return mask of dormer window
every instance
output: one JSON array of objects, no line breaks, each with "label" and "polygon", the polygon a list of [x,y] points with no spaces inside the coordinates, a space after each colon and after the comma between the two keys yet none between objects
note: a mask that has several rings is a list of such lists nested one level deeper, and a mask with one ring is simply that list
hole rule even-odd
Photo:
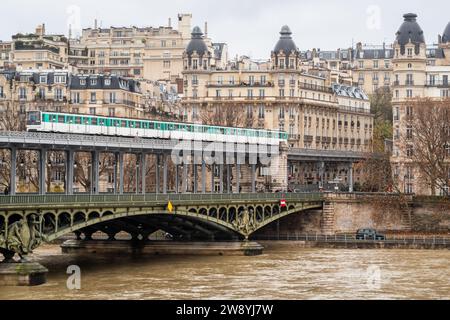
[{"label": "dormer window", "polygon": [[97,79],[95,78],[90,80],[90,84],[93,86],[97,85]]},{"label": "dormer window", "polygon": [[109,78],[107,78],[104,80],[105,86],[110,86],[111,84],[111,79]]},{"label": "dormer window", "polygon": [[38,81],[42,84],[47,84],[47,75],[41,75],[40,77],[40,81]]},{"label": "dormer window", "polygon": [[81,86],[85,86],[86,84],[86,79],[80,79],[80,84]]}]

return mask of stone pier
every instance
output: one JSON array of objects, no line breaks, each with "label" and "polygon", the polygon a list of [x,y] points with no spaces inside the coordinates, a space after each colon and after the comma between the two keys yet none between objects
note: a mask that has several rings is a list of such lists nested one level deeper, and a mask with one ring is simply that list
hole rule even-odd
[{"label": "stone pier", "polygon": [[72,240],[67,240],[61,246],[63,253],[70,254],[94,254],[98,253],[105,254],[127,254],[150,255],[202,255],[239,256],[257,256],[263,253],[264,247],[256,242],[181,242],[164,241],[142,242],[137,243],[132,241],[122,241],[118,240],[110,241],[102,240],[94,241]]}]

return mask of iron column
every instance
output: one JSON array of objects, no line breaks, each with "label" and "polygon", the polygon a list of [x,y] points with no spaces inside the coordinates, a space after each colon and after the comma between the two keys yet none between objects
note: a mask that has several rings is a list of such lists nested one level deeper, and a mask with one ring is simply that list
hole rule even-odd
[{"label": "iron column", "polygon": [[39,194],[41,195],[45,195],[46,193],[46,177],[47,155],[47,150],[41,148],[40,153],[39,172]]},{"label": "iron column", "polygon": [[72,195],[73,194],[73,190],[74,170],[75,165],[74,162],[74,152],[73,150],[70,150],[66,151],[66,185],[65,187],[67,196],[68,195]]},{"label": "iron column", "polygon": [[17,159],[17,149],[15,148],[11,148],[11,161],[10,180],[10,194],[12,195],[16,195],[16,179]]},{"label": "iron column", "polygon": [[142,191],[141,189],[142,194],[146,194],[146,155],[147,154],[141,153],[140,157],[141,173],[141,185]]}]

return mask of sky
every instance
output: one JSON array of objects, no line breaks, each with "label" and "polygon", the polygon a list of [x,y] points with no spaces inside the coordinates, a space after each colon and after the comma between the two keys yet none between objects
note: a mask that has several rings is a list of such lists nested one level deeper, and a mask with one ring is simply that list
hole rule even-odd
[{"label": "sky", "polygon": [[286,24],[291,28],[295,42],[301,51],[316,48],[323,50],[335,50],[339,48],[348,48],[358,42],[372,44],[393,43],[395,34],[402,22],[404,13],[413,12],[419,14],[418,21],[424,31],[427,43],[436,43],[438,34],[442,34],[446,26],[450,21],[450,1],[436,0],[346,0],[342,1],[330,0],[167,0],[160,1],[147,0],[38,0],[2,0],[2,17],[0,23],[0,40],[10,40],[12,34],[34,32],[35,26],[44,22],[48,33],[68,34],[69,24],[76,30],[94,26],[95,18],[102,27],[117,26],[158,26],[167,25],[170,16],[173,26],[177,27],[177,13],[193,13],[193,26],[198,25],[203,29],[206,20],[208,24],[208,33],[214,42],[227,42],[231,56],[240,55],[248,55],[256,59],[268,59],[278,39],[281,27]]}]

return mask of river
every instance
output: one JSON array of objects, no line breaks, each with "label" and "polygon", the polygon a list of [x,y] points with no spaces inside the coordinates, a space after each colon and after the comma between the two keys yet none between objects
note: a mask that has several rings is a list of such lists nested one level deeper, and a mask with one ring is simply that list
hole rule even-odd
[{"label": "river", "polygon": [[[0,287],[0,299],[264,299],[403,299],[450,299],[450,251],[374,250],[304,249],[294,243],[268,244],[264,255],[255,257],[234,256],[158,256],[142,257],[93,255],[89,256],[62,255],[58,246],[51,245],[41,248],[35,252],[33,259],[38,261],[50,270],[47,284],[36,287]],[[81,270],[81,290],[69,290],[66,284],[68,277],[66,268],[71,265],[78,265]]]}]

